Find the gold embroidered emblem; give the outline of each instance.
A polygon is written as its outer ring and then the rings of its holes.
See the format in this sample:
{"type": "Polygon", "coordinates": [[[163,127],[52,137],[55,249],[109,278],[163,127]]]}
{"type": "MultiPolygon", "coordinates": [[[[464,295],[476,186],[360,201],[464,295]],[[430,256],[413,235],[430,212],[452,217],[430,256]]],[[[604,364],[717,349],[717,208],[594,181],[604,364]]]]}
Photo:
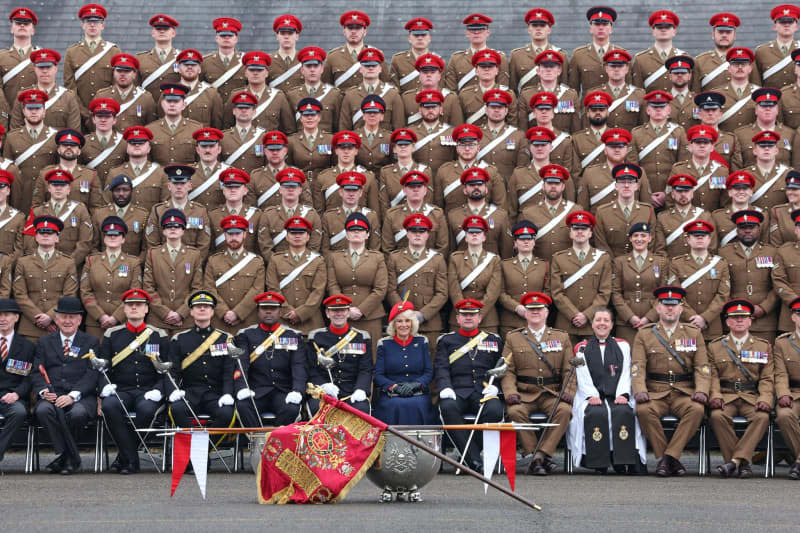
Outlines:
{"type": "Polygon", "coordinates": [[[629,434],[625,425],[622,425],[619,434],[619,438],[622,440],[627,440],[629,436],[629,434]]]}
{"type": "Polygon", "coordinates": [[[602,440],[603,436],[599,429],[599,427],[595,427],[593,432],[592,437],[595,442],[598,442],[602,440]]]}

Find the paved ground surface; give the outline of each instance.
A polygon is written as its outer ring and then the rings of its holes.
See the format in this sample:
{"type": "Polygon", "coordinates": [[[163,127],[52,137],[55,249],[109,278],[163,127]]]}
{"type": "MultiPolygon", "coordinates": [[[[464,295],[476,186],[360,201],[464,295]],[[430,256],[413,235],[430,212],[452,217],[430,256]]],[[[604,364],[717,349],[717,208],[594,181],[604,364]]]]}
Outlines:
{"type": "MultiPolygon", "coordinates": [[[[191,526],[191,531],[340,531],[345,532],[500,531],[505,532],[560,531],[716,531],[757,530],[774,532],[797,531],[800,518],[797,496],[800,483],[786,479],[786,465],[777,466],[775,479],[722,480],[714,475],[701,479],[691,473],[697,457],[685,457],[690,474],[680,479],[661,480],[654,477],[601,476],[582,472],[571,476],[559,474],[544,479],[518,475],[517,492],[544,507],[540,514],[491,489],[486,496],[479,481],[440,473],[423,491],[424,503],[376,504],[379,490],[364,478],[343,504],[326,506],[257,506],[255,478],[251,473],[227,474],[215,463],[208,481],[208,499],[203,501],[193,477],[185,477],[173,498],[169,499],[170,477],[150,471],[133,476],[85,473],[66,478],[45,474],[23,475],[24,457],[10,453],[2,465],[5,471],[0,480],[0,523],[3,531],[93,532],[138,531],[174,531],[191,526]]],[[[83,457],[85,466],[93,462],[88,454],[83,457]]],[[[42,455],[42,466],[53,457],[42,455]]],[[[719,457],[712,457],[712,464],[719,464],[719,457]]],[[[756,475],[764,472],[757,466],[756,475]]]]}

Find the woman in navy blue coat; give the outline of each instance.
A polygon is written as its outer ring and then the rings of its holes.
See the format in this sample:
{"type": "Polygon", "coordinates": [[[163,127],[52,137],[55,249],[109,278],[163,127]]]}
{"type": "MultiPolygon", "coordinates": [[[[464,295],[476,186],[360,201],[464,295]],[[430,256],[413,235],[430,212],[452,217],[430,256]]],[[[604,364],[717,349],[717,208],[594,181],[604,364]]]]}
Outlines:
{"type": "Polygon", "coordinates": [[[417,334],[419,324],[412,302],[400,302],[392,308],[389,317],[388,336],[380,339],[377,348],[377,357],[374,375],[374,381],[377,391],[377,401],[372,415],[388,424],[415,425],[435,423],[430,395],[429,386],[434,375],[427,338],[417,334]]]}

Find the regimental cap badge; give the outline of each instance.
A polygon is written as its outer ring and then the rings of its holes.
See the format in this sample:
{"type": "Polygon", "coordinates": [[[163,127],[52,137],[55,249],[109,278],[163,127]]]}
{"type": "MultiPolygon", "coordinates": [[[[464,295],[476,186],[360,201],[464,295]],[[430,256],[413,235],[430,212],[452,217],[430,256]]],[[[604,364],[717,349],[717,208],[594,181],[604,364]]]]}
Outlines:
{"type": "Polygon", "coordinates": [[[182,170],[180,169],[175,169],[175,175],[179,175],[178,176],[182,175],[182,170]]]}
{"type": "Polygon", "coordinates": [[[584,215],[579,213],[575,217],[575,219],[581,221],[585,218],[584,215]]]}
{"type": "Polygon", "coordinates": [[[422,224],[422,219],[419,217],[418,217],[414,219],[414,223],[417,224],[422,224]]]}
{"type": "Polygon", "coordinates": [[[668,17],[666,13],[662,13],[660,16],[660,17],[662,20],[666,20],[668,17]]]}
{"type": "Polygon", "coordinates": [[[254,55],[253,57],[252,55],[252,60],[255,61],[260,61],[261,59],[259,55],[254,55]]]}

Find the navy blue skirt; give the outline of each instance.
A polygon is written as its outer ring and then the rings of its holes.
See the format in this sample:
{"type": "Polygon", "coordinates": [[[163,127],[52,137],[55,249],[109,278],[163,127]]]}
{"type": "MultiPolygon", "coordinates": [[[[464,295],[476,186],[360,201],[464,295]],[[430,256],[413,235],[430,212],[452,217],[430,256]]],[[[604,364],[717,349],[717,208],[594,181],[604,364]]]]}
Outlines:
{"type": "Polygon", "coordinates": [[[437,423],[429,394],[405,398],[401,397],[389,397],[381,392],[378,403],[374,407],[372,415],[385,423],[392,425],[425,425],[437,423]]]}

